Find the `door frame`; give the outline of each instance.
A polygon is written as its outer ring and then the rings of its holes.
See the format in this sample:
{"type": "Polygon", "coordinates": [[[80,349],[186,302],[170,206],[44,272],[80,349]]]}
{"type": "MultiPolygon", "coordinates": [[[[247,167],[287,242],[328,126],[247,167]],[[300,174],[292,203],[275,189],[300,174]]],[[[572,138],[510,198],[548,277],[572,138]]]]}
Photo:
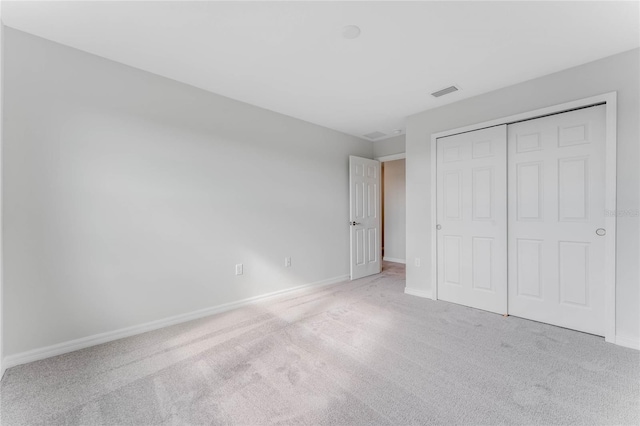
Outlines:
{"type": "Polygon", "coordinates": [[[607,231],[605,239],[605,342],[616,343],[616,215],[606,213],[615,212],[617,205],[616,199],[617,157],[617,91],[607,93],[547,107],[466,126],[432,134],[430,140],[431,192],[430,196],[431,204],[431,228],[433,237],[431,239],[431,267],[432,299],[437,300],[438,291],[437,276],[437,233],[435,232],[437,223],[437,169],[436,147],[437,139],[461,133],[469,132],[499,125],[510,124],[597,105],[605,105],[606,115],[605,123],[606,129],[605,148],[605,227],[607,231]]]}
{"type": "MultiPolygon", "coordinates": [[[[382,163],[404,159],[406,160],[406,153],[402,153],[394,154],[377,157],[373,158],[381,163],[381,183],[380,187],[381,191],[381,229],[381,242],[383,242],[385,229],[384,222],[384,189],[382,169],[383,167],[382,163]]],[[[387,258],[388,261],[397,263],[406,264],[406,252],[404,260],[395,258],[387,258]]],[[[381,260],[385,260],[385,256],[382,256],[381,260]]],[[[406,201],[405,203],[405,211],[406,209],[406,201]]],[[[405,185],[406,188],[406,182],[405,185]]]]}

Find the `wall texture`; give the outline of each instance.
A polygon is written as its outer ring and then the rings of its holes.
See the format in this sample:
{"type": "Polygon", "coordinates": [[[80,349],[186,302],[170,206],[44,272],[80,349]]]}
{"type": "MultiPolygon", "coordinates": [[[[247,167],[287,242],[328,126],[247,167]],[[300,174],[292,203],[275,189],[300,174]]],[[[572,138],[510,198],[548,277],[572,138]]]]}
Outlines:
{"type": "Polygon", "coordinates": [[[383,162],[384,171],[383,175],[384,201],[384,257],[390,260],[400,260],[404,261],[406,257],[406,212],[405,189],[405,159],[383,162]]]}
{"type": "Polygon", "coordinates": [[[348,155],[373,157],[373,143],[217,95],[7,28],[5,35],[5,92],[4,167],[5,356],[300,285],[346,275],[349,271],[348,155]],[[244,275],[234,276],[236,263],[244,263],[244,275]],[[292,256],[292,268],[284,268],[284,256],[292,256]]]}
{"type": "Polygon", "coordinates": [[[374,157],[376,158],[394,154],[405,153],[405,136],[406,135],[402,134],[397,136],[374,142],[373,147],[374,157]]]}
{"type": "MultiPolygon", "coordinates": [[[[482,122],[613,91],[618,91],[618,211],[637,211],[640,207],[639,126],[640,66],[640,48],[600,60],[414,115],[408,118],[406,147],[407,163],[407,287],[429,292],[434,284],[430,282],[430,243],[433,233],[430,227],[430,136],[434,133],[482,122]],[[415,266],[414,258],[420,258],[422,267],[415,266]]],[[[625,339],[640,343],[640,294],[639,253],[640,225],[638,216],[618,217],[617,242],[617,320],[617,335],[625,339]]]]}

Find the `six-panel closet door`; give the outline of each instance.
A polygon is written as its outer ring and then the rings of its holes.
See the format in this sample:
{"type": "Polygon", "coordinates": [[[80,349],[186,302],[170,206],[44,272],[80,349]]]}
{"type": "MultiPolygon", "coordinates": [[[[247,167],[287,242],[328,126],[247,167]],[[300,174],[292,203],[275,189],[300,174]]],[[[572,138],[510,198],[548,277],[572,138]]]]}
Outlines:
{"type": "Polygon", "coordinates": [[[605,105],[600,105],[514,124],[508,126],[509,295],[508,314],[599,335],[605,335],[605,291],[604,278],[605,240],[604,236],[605,184],[604,168],[605,154],[605,105]]]}
{"type": "Polygon", "coordinates": [[[437,233],[437,294],[439,299],[498,313],[504,313],[598,335],[605,335],[605,105],[600,105],[510,124],[439,138],[436,143],[437,233]]]}
{"type": "Polygon", "coordinates": [[[507,313],[507,215],[506,124],[494,127],[437,139],[436,149],[437,159],[437,260],[438,298],[447,301],[502,314],[507,313]]]}

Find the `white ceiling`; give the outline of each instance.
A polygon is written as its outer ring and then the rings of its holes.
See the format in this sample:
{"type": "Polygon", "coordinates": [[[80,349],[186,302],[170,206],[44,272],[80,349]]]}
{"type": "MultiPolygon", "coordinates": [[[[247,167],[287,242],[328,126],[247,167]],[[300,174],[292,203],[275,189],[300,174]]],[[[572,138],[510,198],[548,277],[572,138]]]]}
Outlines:
{"type": "Polygon", "coordinates": [[[2,1],[2,19],[8,26],[245,102],[358,136],[378,130],[389,135],[394,128],[404,129],[405,116],[638,47],[640,43],[639,2],[414,2],[152,2],[148,1],[20,2],[2,1]],[[341,28],[352,24],[361,27],[361,36],[353,40],[342,39],[341,28]],[[430,93],[453,84],[459,85],[462,90],[437,100],[430,93]]]}

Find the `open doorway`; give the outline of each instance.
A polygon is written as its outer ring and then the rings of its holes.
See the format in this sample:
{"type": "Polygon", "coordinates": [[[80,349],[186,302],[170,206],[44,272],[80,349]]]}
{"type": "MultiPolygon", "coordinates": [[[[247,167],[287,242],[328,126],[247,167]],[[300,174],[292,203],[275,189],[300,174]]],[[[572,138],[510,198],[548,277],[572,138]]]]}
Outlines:
{"type": "Polygon", "coordinates": [[[406,166],[404,153],[378,158],[381,163],[381,209],[382,227],[381,236],[383,261],[406,264],[406,166]]]}

